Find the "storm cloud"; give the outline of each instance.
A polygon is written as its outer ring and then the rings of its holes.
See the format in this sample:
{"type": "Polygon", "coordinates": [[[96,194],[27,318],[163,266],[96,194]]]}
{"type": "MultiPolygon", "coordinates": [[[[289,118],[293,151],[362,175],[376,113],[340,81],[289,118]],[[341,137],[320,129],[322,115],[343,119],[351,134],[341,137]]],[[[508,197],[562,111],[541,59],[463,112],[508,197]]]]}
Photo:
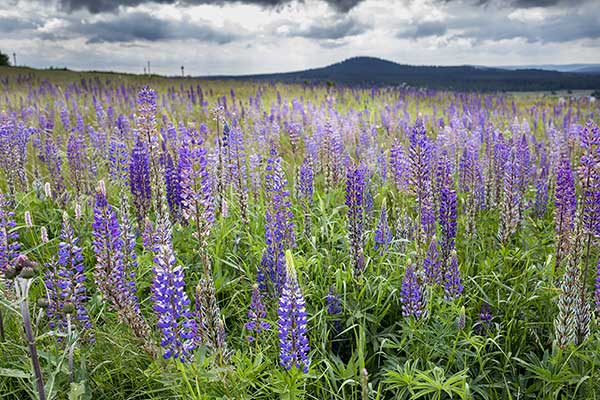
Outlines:
{"type": "MultiPolygon", "coordinates": [[[[279,7],[290,3],[293,0],[151,0],[153,1],[144,0],[58,0],[59,5],[67,11],[86,10],[94,14],[104,12],[116,12],[120,7],[131,6],[135,6],[146,3],[168,4],[191,5],[213,5],[224,6],[230,4],[250,4],[265,7],[279,7]]],[[[328,4],[335,9],[343,12],[347,12],[363,0],[323,0],[328,4]]]]}
{"type": "Polygon", "coordinates": [[[581,63],[600,62],[600,12],[594,0],[277,0],[0,0],[0,28],[3,52],[16,52],[21,63],[33,66],[61,65],[82,69],[106,68],[138,72],[147,61],[151,61],[155,72],[174,73],[185,63],[187,72],[202,74],[221,74],[278,72],[323,66],[350,57],[364,55],[380,57],[407,64],[450,65],[462,64],[497,65],[581,63]]]}

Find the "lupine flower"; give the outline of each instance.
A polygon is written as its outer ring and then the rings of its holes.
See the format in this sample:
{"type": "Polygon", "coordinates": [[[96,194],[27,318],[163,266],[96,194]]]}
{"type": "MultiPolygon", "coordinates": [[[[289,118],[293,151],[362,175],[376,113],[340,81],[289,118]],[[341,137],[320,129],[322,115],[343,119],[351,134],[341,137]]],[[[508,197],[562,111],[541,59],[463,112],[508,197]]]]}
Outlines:
{"type": "Polygon", "coordinates": [[[0,275],[4,274],[9,266],[18,255],[20,247],[18,231],[16,229],[16,224],[13,211],[9,211],[12,207],[7,196],[1,193],[0,194],[0,275]]]}
{"type": "Polygon", "coordinates": [[[582,220],[583,230],[585,234],[592,236],[600,237],[600,129],[591,121],[586,124],[582,135],[581,146],[584,152],[580,159],[578,170],[578,175],[582,190],[582,220]]]}
{"type": "Polygon", "coordinates": [[[431,285],[432,284],[440,284],[442,281],[442,275],[441,262],[438,250],[438,243],[434,235],[431,240],[425,259],[423,263],[426,282],[431,285]]]}
{"type": "MultiPolygon", "coordinates": [[[[343,309],[341,304],[341,300],[339,294],[335,292],[333,285],[329,291],[326,298],[327,302],[327,311],[328,315],[332,316],[337,316],[342,313],[343,309]]],[[[333,322],[334,333],[339,333],[341,330],[341,323],[340,319],[336,317],[333,322]]]]}
{"type": "Polygon", "coordinates": [[[422,118],[417,118],[410,134],[409,161],[411,189],[417,200],[417,205],[422,232],[428,240],[435,232],[435,214],[433,206],[433,199],[431,175],[431,162],[433,146],[427,134],[422,118]]]}
{"type": "Polygon", "coordinates": [[[299,286],[293,261],[290,250],[286,252],[287,265],[286,274],[279,301],[278,314],[279,339],[280,349],[280,363],[287,371],[294,367],[307,373],[309,368],[310,363],[308,356],[310,349],[307,334],[307,316],[305,308],[305,302],[301,290],[299,286]]]}
{"type": "Polygon", "coordinates": [[[109,177],[118,187],[126,187],[129,182],[129,177],[130,173],[129,168],[129,154],[125,143],[114,138],[109,142],[109,177]]]}
{"type": "Polygon", "coordinates": [[[148,214],[151,204],[151,190],[150,181],[149,160],[146,146],[138,139],[131,153],[130,168],[130,189],[138,221],[140,224],[148,214]]]}
{"type": "Polygon", "coordinates": [[[405,317],[414,317],[418,319],[426,316],[426,299],[424,290],[419,283],[413,265],[408,261],[403,280],[400,294],[400,298],[402,305],[402,315],[405,317]]]}
{"type": "Polygon", "coordinates": [[[478,318],[478,322],[476,325],[476,331],[481,335],[486,335],[488,330],[492,324],[492,319],[491,308],[488,303],[484,302],[481,306],[480,311],[478,318]]]}
{"type": "Polygon", "coordinates": [[[71,134],[68,140],[66,152],[71,181],[77,195],[88,192],[89,176],[89,171],[87,157],[87,150],[85,141],[73,134],[71,134]]]}
{"type": "Polygon", "coordinates": [[[4,118],[4,114],[0,113],[0,154],[3,154],[0,158],[0,167],[4,173],[9,191],[12,194],[18,190],[25,190],[28,184],[27,179],[26,167],[27,157],[27,147],[31,137],[36,131],[34,128],[27,128],[21,123],[17,123],[9,118],[4,118]]]}
{"type": "Polygon", "coordinates": [[[444,261],[446,261],[450,253],[455,248],[455,241],[457,226],[457,194],[454,185],[449,158],[445,155],[442,162],[443,169],[438,169],[439,178],[441,183],[440,192],[439,215],[439,222],[441,229],[441,245],[444,261]]]}
{"type": "Polygon", "coordinates": [[[568,262],[560,287],[560,293],[558,299],[558,307],[559,311],[556,319],[554,323],[555,338],[559,347],[563,348],[571,344],[577,344],[577,336],[578,330],[577,317],[577,313],[580,312],[579,307],[579,297],[580,277],[578,266],[574,263],[568,262]]]}
{"type": "Polygon", "coordinates": [[[570,236],[572,231],[577,202],[576,198],[574,180],[569,158],[564,155],[561,158],[556,174],[555,201],[555,212],[554,219],[555,223],[556,241],[556,264],[560,265],[570,248],[570,236]]]}
{"type": "Polygon", "coordinates": [[[546,213],[549,195],[548,193],[549,183],[549,165],[547,156],[546,151],[542,150],[540,157],[540,166],[538,174],[536,180],[536,193],[534,209],[534,215],[539,218],[543,217],[546,213]]]}
{"type": "Polygon", "coordinates": [[[96,194],[96,198],[94,210],[93,235],[94,239],[92,243],[96,258],[96,264],[94,274],[98,289],[104,297],[117,311],[120,319],[130,327],[138,338],[145,340],[149,338],[149,329],[139,310],[139,306],[133,282],[133,271],[127,271],[125,266],[123,248],[125,244],[122,235],[122,230],[114,210],[107,200],[104,182],[100,181],[96,194]]]}
{"type": "Polygon", "coordinates": [[[203,143],[196,130],[190,129],[187,134],[182,139],[182,143],[179,153],[178,170],[182,211],[182,215],[185,221],[196,223],[197,234],[202,247],[204,247],[204,242],[210,233],[210,229],[215,221],[214,202],[211,186],[210,177],[207,168],[207,164],[206,151],[202,145],[203,143]]]}
{"type": "Polygon", "coordinates": [[[295,248],[295,239],[293,217],[285,175],[281,166],[281,160],[272,146],[270,156],[267,161],[265,181],[267,197],[266,221],[265,228],[266,248],[261,261],[261,269],[259,273],[259,283],[263,289],[266,285],[265,277],[269,277],[276,294],[280,294],[285,278],[285,249],[295,248]]]}
{"type": "Polygon", "coordinates": [[[248,335],[247,340],[251,342],[257,339],[258,335],[264,330],[270,329],[270,324],[265,321],[266,315],[265,307],[262,302],[262,297],[258,285],[256,284],[253,286],[251,302],[248,313],[248,317],[249,321],[245,324],[245,328],[255,334],[248,335]]]}
{"type": "Polygon", "coordinates": [[[375,232],[374,240],[375,242],[375,249],[380,249],[382,255],[386,250],[392,240],[392,235],[388,221],[387,210],[385,199],[384,200],[381,209],[378,223],[375,232]]]}
{"type": "Polygon", "coordinates": [[[594,297],[595,309],[596,315],[600,316],[600,260],[599,258],[596,268],[596,273],[595,286],[594,297]]]}
{"type": "Polygon", "coordinates": [[[410,172],[407,158],[406,158],[403,146],[399,143],[395,143],[392,147],[390,151],[390,160],[389,162],[395,184],[398,190],[402,191],[406,191],[408,187],[409,179],[410,172]]]}
{"type": "Polygon", "coordinates": [[[63,213],[63,222],[58,249],[58,258],[47,272],[45,282],[50,298],[50,305],[47,309],[48,317],[59,322],[60,329],[65,331],[67,326],[67,313],[75,315],[74,322],[83,330],[91,329],[91,324],[86,307],[87,298],[85,284],[86,278],[84,271],[82,249],[78,245],[79,239],[74,232],[69,222],[68,215],[63,213]]]}
{"type": "Polygon", "coordinates": [[[198,345],[203,345],[207,346],[214,351],[218,351],[222,356],[227,356],[227,345],[225,341],[225,332],[220,310],[217,302],[215,289],[211,274],[207,270],[199,281],[196,288],[195,299],[195,304],[196,308],[195,313],[196,320],[195,343],[198,345]]]}
{"type": "Polygon", "coordinates": [[[181,188],[179,180],[178,168],[174,165],[173,158],[170,152],[166,149],[165,142],[163,142],[163,150],[161,160],[165,174],[165,180],[167,204],[168,204],[170,213],[174,219],[178,219],[182,203],[181,194],[181,188]]]}
{"type": "Polygon", "coordinates": [[[508,158],[504,166],[504,180],[501,204],[501,217],[498,237],[502,243],[507,243],[511,236],[516,232],[520,219],[520,213],[519,213],[521,201],[520,180],[521,167],[519,164],[519,159],[515,147],[512,147],[508,158]]]}
{"type": "Polygon", "coordinates": [[[458,266],[458,260],[456,252],[452,251],[450,259],[448,266],[445,271],[444,278],[445,300],[451,300],[456,299],[462,292],[464,287],[461,282],[461,277],[460,272],[458,266]]]}
{"type": "Polygon", "coordinates": [[[162,215],[158,221],[155,235],[153,276],[152,287],[153,309],[156,313],[158,318],[158,326],[162,333],[161,345],[164,349],[163,357],[167,359],[172,357],[184,362],[189,360],[191,351],[195,348],[194,337],[195,323],[189,308],[190,302],[184,290],[185,285],[183,267],[177,264],[176,258],[172,247],[171,228],[168,216],[162,215]]]}
{"type": "Polygon", "coordinates": [[[363,250],[364,220],[364,203],[366,168],[363,164],[350,166],[347,171],[346,192],[345,203],[348,208],[347,214],[348,228],[348,232],[350,244],[350,249],[354,264],[354,272],[355,276],[361,275],[365,267],[365,263],[363,250]]]}

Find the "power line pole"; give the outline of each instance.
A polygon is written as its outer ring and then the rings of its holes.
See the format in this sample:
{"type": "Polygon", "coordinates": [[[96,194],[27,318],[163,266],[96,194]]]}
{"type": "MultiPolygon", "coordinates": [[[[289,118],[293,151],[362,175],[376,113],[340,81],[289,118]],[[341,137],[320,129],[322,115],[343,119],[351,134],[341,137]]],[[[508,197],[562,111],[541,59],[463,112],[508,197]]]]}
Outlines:
{"type": "Polygon", "coordinates": [[[17,65],[16,56],[16,52],[13,52],[13,59],[14,63],[13,63],[16,68],[17,65]]]}
{"type": "Polygon", "coordinates": [[[149,75],[151,74],[150,65],[150,61],[148,61],[147,64],[148,64],[147,69],[149,75]]]}
{"type": "Polygon", "coordinates": [[[181,69],[182,79],[185,75],[184,74],[184,67],[182,64],[181,69]]]}

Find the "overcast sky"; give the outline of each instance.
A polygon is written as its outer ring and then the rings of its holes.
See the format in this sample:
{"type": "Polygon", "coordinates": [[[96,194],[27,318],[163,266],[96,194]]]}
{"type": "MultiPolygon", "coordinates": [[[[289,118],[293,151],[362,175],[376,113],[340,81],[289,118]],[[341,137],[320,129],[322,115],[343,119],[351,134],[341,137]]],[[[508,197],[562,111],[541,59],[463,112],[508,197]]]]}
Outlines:
{"type": "Polygon", "coordinates": [[[74,69],[94,69],[141,72],[148,59],[153,71],[162,74],[180,74],[180,66],[184,64],[186,74],[198,75],[219,74],[237,74],[288,71],[323,66],[349,57],[363,55],[379,57],[402,63],[450,65],[463,64],[498,65],[600,63],[600,9],[597,0],[313,0],[302,1],[256,0],[235,1],[222,0],[0,0],[0,51],[11,54],[16,51],[18,63],[36,67],[63,66],[74,69]]]}

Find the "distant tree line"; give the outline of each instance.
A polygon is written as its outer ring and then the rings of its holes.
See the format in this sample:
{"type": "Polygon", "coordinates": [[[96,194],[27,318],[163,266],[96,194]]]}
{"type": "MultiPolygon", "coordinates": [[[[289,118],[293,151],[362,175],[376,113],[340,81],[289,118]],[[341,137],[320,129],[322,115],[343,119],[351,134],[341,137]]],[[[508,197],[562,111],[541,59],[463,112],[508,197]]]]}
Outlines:
{"type": "Polygon", "coordinates": [[[0,51],[0,66],[10,66],[10,60],[8,55],[3,53],[4,52],[0,51]]]}

